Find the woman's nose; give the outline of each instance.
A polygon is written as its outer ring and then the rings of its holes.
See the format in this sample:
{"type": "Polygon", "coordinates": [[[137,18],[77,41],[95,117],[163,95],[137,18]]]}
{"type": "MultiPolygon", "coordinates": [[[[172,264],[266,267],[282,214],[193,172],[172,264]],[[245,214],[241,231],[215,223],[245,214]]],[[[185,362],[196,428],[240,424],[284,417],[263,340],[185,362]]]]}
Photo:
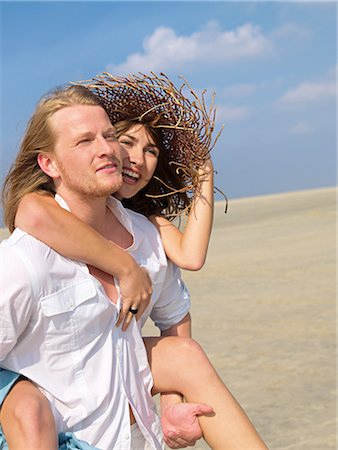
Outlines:
{"type": "Polygon", "coordinates": [[[130,163],[135,165],[139,167],[143,165],[144,161],[144,156],[143,149],[138,147],[134,146],[132,150],[129,153],[129,157],[130,163]]]}

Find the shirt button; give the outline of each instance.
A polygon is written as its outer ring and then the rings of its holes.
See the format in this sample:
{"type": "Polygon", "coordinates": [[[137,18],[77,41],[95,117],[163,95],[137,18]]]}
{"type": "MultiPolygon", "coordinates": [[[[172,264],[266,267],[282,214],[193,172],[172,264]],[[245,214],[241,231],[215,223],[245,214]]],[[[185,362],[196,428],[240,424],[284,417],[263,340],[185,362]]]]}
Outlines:
{"type": "Polygon", "coordinates": [[[74,306],[74,302],[72,298],[69,298],[67,302],[67,307],[69,308],[73,308],[74,306]]]}

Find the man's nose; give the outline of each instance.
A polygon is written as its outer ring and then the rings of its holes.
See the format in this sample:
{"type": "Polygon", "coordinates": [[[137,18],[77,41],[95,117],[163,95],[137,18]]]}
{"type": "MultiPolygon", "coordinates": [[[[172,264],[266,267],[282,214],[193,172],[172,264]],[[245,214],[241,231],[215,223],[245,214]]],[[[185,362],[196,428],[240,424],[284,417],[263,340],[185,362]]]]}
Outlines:
{"type": "Polygon", "coordinates": [[[100,157],[107,155],[108,156],[113,156],[113,155],[120,160],[121,160],[121,147],[118,141],[110,141],[103,137],[102,136],[97,144],[97,152],[100,157]]]}

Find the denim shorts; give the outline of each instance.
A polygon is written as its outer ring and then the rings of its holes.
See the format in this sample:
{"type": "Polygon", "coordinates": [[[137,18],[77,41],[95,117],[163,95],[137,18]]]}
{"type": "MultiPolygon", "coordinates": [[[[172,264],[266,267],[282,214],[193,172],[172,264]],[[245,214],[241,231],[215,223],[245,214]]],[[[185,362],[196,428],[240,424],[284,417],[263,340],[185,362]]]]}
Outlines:
{"type": "Polygon", "coordinates": [[[19,374],[8,370],[2,369],[0,367],[0,407],[11,389],[20,379],[25,379],[25,377],[23,377],[19,374]]]}
{"type": "MultiPolygon", "coordinates": [[[[18,382],[22,380],[27,380],[27,378],[17,373],[7,370],[0,368],[0,407],[8,394],[13,387],[18,382]]],[[[60,433],[58,437],[59,439],[59,450],[98,450],[85,442],[77,439],[72,433],[66,432],[68,433],[60,433]]],[[[0,450],[8,450],[7,442],[0,425],[0,450]]]]}

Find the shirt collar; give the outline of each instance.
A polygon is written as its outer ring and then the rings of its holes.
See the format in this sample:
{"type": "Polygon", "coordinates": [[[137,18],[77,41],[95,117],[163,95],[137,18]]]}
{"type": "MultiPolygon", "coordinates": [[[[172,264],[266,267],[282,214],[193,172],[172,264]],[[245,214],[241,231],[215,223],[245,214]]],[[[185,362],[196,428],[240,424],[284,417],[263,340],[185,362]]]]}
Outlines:
{"type": "MultiPolygon", "coordinates": [[[[116,217],[127,230],[133,237],[135,236],[132,221],[128,213],[119,200],[112,196],[107,197],[107,206],[116,217]]],[[[68,211],[71,211],[68,205],[64,199],[58,194],[56,194],[55,199],[60,206],[68,211]]]]}
{"type": "Polygon", "coordinates": [[[70,211],[70,209],[68,205],[64,199],[58,194],[55,194],[55,200],[60,206],[68,211],[70,211]]]}
{"type": "Polygon", "coordinates": [[[134,238],[135,236],[133,224],[133,222],[131,219],[130,215],[126,209],[122,204],[121,201],[112,196],[109,196],[107,200],[107,206],[121,223],[133,237],[134,238]]]}

